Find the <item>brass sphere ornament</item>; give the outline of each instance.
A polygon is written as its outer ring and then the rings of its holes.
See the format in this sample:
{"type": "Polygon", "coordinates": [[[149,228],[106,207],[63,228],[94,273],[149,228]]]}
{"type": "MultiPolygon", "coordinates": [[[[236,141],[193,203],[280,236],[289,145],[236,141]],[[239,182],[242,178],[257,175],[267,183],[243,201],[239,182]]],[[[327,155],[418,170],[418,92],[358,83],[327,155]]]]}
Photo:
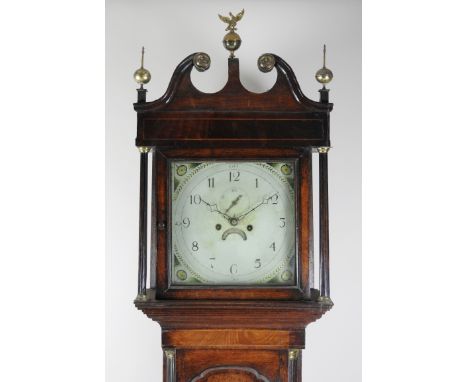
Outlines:
{"type": "Polygon", "coordinates": [[[150,72],[146,69],[144,68],[140,68],[135,71],[134,76],[135,81],[139,84],[145,84],[149,83],[151,79],[151,76],[150,72]]]}
{"type": "Polygon", "coordinates": [[[133,76],[134,76],[135,81],[142,86],[145,84],[149,83],[151,79],[151,75],[149,71],[145,68],[144,67],[144,47],[142,47],[141,62],[141,67],[135,71],[133,76]]]}
{"type": "Polygon", "coordinates": [[[323,67],[316,72],[315,77],[318,82],[322,84],[325,89],[325,84],[327,84],[331,82],[333,78],[333,74],[331,70],[326,67],[326,45],[324,45],[323,50],[323,67]]]}
{"type": "Polygon", "coordinates": [[[229,32],[224,36],[223,40],[223,44],[226,49],[230,52],[230,59],[235,57],[234,53],[241,45],[242,41],[239,35],[235,31],[237,30],[236,25],[241,20],[245,12],[244,9],[236,15],[233,15],[232,12],[229,12],[229,16],[223,16],[218,13],[220,20],[228,24],[227,28],[225,30],[229,32]]]}
{"type": "Polygon", "coordinates": [[[333,75],[332,71],[327,68],[321,68],[321,69],[317,71],[315,76],[316,76],[317,81],[322,84],[328,84],[333,79],[333,75]]]}
{"type": "Polygon", "coordinates": [[[235,57],[234,53],[241,45],[242,41],[240,37],[237,33],[233,32],[230,32],[224,36],[223,40],[223,44],[226,49],[230,51],[230,57],[233,58],[235,57]]]}

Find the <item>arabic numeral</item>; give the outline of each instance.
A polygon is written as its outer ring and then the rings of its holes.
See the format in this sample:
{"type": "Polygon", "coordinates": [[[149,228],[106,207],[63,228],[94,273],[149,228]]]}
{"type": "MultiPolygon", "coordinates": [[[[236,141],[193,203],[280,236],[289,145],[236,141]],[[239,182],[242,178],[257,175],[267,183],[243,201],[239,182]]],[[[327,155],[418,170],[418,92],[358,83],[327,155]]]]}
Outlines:
{"type": "Polygon", "coordinates": [[[259,183],[258,178],[255,179],[256,187],[257,189],[259,187],[259,183]]]}
{"type": "Polygon", "coordinates": [[[197,251],[199,250],[199,245],[197,241],[193,241],[192,244],[192,251],[196,252],[197,251]]]}
{"type": "Polygon", "coordinates": [[[229,174],[229,181],[232,182],[238,182],[240,179],[240,172],[238,171],[230,171],[229,174]]]}
{"type": "Polygon", "coordinates": [[[237,274],[238,270],[238,265],[236,264],[232,264],[230,268],[230,273],[234,275],[235,274],[237,274]]]}
{"type": "Polygon", "coordinates": [[[261,259],[256,259],[255,262],[255,267],[256,269],[260,268],[262,264],[261,263],[261,259]]]}
{"type": "Polygon", "coordinates": [[[208,187],[210,188],[214,188],[215,184],[215,180],[212,176],[212,178],[208,178],[208,187]]]}
{"type": "Polygon", "coordinates": [[[194,194],[196,195],[190,195],[190,204],[193,204],[197,205],[201,203],[201,199],[202,200],[200,195],[198,194],[194,194]]]}
{"type": "Polygon", "coordinates": [[[217,259],[213,257],[210,257],[212,258],[208,258],[212,261],[210,265],[210,266],[213,271],[214,268],[214,261],[217,259]]]}
{"type": "Polygon", "coordinates": [[[189,227],[191,223],[190,218],[186,217],[184,218],[183,218],[181,222],[177,222],[176,224],[177,226],[181,226],[185,228],[189,228],[189,227]]]}
{"type": "Polygon", "coordinates": [[[269,247],[270,248],[274,249],[272,250],[275,251],[276,251],[276,246],[274,241],[269,247]]]}
{"type": "Polygon", "coordinates": [[[276,193],[270,196],[266,194],[263,198],[263,203],[268,204],[277,205],[278,203],[279,197],[278,193],[276,193]]]}
{"type": "Polygon", "coordinates": [[[280,218],[280,222],[279,226],[280,228],[284,228],[286,225],[286,219],[284,218],[280,218]]]}
{"type": "Polygon", "coordinates": [[[186,217],[180,221],[176,221],[175,224],[177,226],[181,226],[185,228],[189,228],[189,227],[191,223],[190,218],[186,217]]]}

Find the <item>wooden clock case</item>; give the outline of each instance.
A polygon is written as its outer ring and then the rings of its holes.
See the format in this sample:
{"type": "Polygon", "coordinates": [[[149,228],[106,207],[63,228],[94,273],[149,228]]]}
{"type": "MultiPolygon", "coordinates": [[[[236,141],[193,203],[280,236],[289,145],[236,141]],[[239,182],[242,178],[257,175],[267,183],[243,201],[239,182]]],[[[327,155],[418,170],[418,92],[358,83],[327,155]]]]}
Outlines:
{"type": "Polygon", "coordinates": [[[164,354],[164,382],[195,382],[246,381],[293,382],[301,381],[301,350],[305,345],[305,327],[322,316],[333,305],[329,297],[327,155],[330,144],[329,117],[333,105],[328,102],[328,90],[322,88],[320,102],[314,102],[303,95],[292,70],[286,62],[276,55],[271,55],[277,72],[277,81],[269,91],[259,94],[247,91],[239,80],[239,62],[237,58],[228,58],[228,81],[221,91],[209,94],[198,91],[192,84],[190,74],[196,62],[197,53],[186,57],[176,68],[166,93],[156,101],[146,103],[146,89],[138,89],[138,102],[133,104],[138,116],[136,144],[141,154],[140,203],[140,246],[138,296],[135,301],[135,306],[161,325],[164,354]],[[298,254],[298,270],[297,285],[293,287],[172,286],[169,281],[170,233],[169,163],[172,159],[189,159],[258,160],[286,158],[297,160],[296,238],[298,254]],[[320,288],[314,289],[312,185],[312,153],[318,153],[320,165],[320,288]],[[150,152],[152,160],[151,194],[150,287],[146,287],[147,263],[148,159],[150,152]]]}

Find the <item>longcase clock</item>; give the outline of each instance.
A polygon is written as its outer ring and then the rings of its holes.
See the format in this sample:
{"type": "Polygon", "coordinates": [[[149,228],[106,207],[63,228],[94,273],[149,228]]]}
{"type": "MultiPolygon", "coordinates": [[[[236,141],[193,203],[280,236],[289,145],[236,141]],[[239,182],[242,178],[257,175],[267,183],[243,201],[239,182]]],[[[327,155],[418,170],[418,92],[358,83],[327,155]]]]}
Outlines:
{"type": "Polygon", "coordinates": [[[210,57],[205,53],[190,54],[177,66],[166,92],[159,100],[147,102],[144,86],[152,77],[143,65],[134,74],[141,86],[138,90],[138,102],[134,104],[138,119],[136,144],[141,155],[139,264],[137,308],[161,325],[164,354],[164,382],[178,382],[296,382],[301,381],[301,350],[305,345],[305,326],[319,318],[332,307],[329,291],[328,201],[327,158],[330,145],[329,118],[332,108],[325,85],[332,79],[332,72],[324,66],[315,76],[323,85],[318,103],[309,99],[302,93],[291,67],[276,54],[262,54],[257,62],[261,72],[277,71],[277,81],[269,91],[260,94],[248,92],[239,81],[239,61],[234,54],[242,43],[235,26],[243,16],[243,12],[220,19],[228,24],[223,44],[231,52],[228,61],[228,81],[221,91],[210,94],[201,92],[192,85],[190,74],[193,69],[204,71],[210,68],[210,57]],[[320,242],[319,268],[320,279],[315,281],[313,244],[317,237],[320,242]],[[319,176],[319,207],[313,211],[312,176],[319,176]],[[320,214],[320,226],[313,230],[313,212],[320,214]],[[312,160],[319,160],[319,174],[312,173],[312,160]],[[150,219],[146,216],[150,201],[150,219]]]}

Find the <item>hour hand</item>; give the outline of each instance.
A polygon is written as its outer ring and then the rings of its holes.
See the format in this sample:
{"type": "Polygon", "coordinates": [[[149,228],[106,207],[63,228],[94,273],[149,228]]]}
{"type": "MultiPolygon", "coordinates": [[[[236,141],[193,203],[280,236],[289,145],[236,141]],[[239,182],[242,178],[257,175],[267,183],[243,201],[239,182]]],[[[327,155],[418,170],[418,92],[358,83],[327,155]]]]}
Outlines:
{"type": "Polygon", "coordinates": [[[210,212],[216,212],[220,214],[226,219],[229,221],[231,220],[231,217],[225,213],[221,212],[218,208],[216,203],[212,204],[211,204],[207,202],[201,198],[200,197],[201,202],[208,206],[210,210],[210,212]]]}
{"type": "Polygon", "coordinates": [[[230,206],[225,210],[226,215],[228,211],[238,203],[242,196],[242,194],[241,194],[237,196],[237,198],[232,201],[230,206]]]}

